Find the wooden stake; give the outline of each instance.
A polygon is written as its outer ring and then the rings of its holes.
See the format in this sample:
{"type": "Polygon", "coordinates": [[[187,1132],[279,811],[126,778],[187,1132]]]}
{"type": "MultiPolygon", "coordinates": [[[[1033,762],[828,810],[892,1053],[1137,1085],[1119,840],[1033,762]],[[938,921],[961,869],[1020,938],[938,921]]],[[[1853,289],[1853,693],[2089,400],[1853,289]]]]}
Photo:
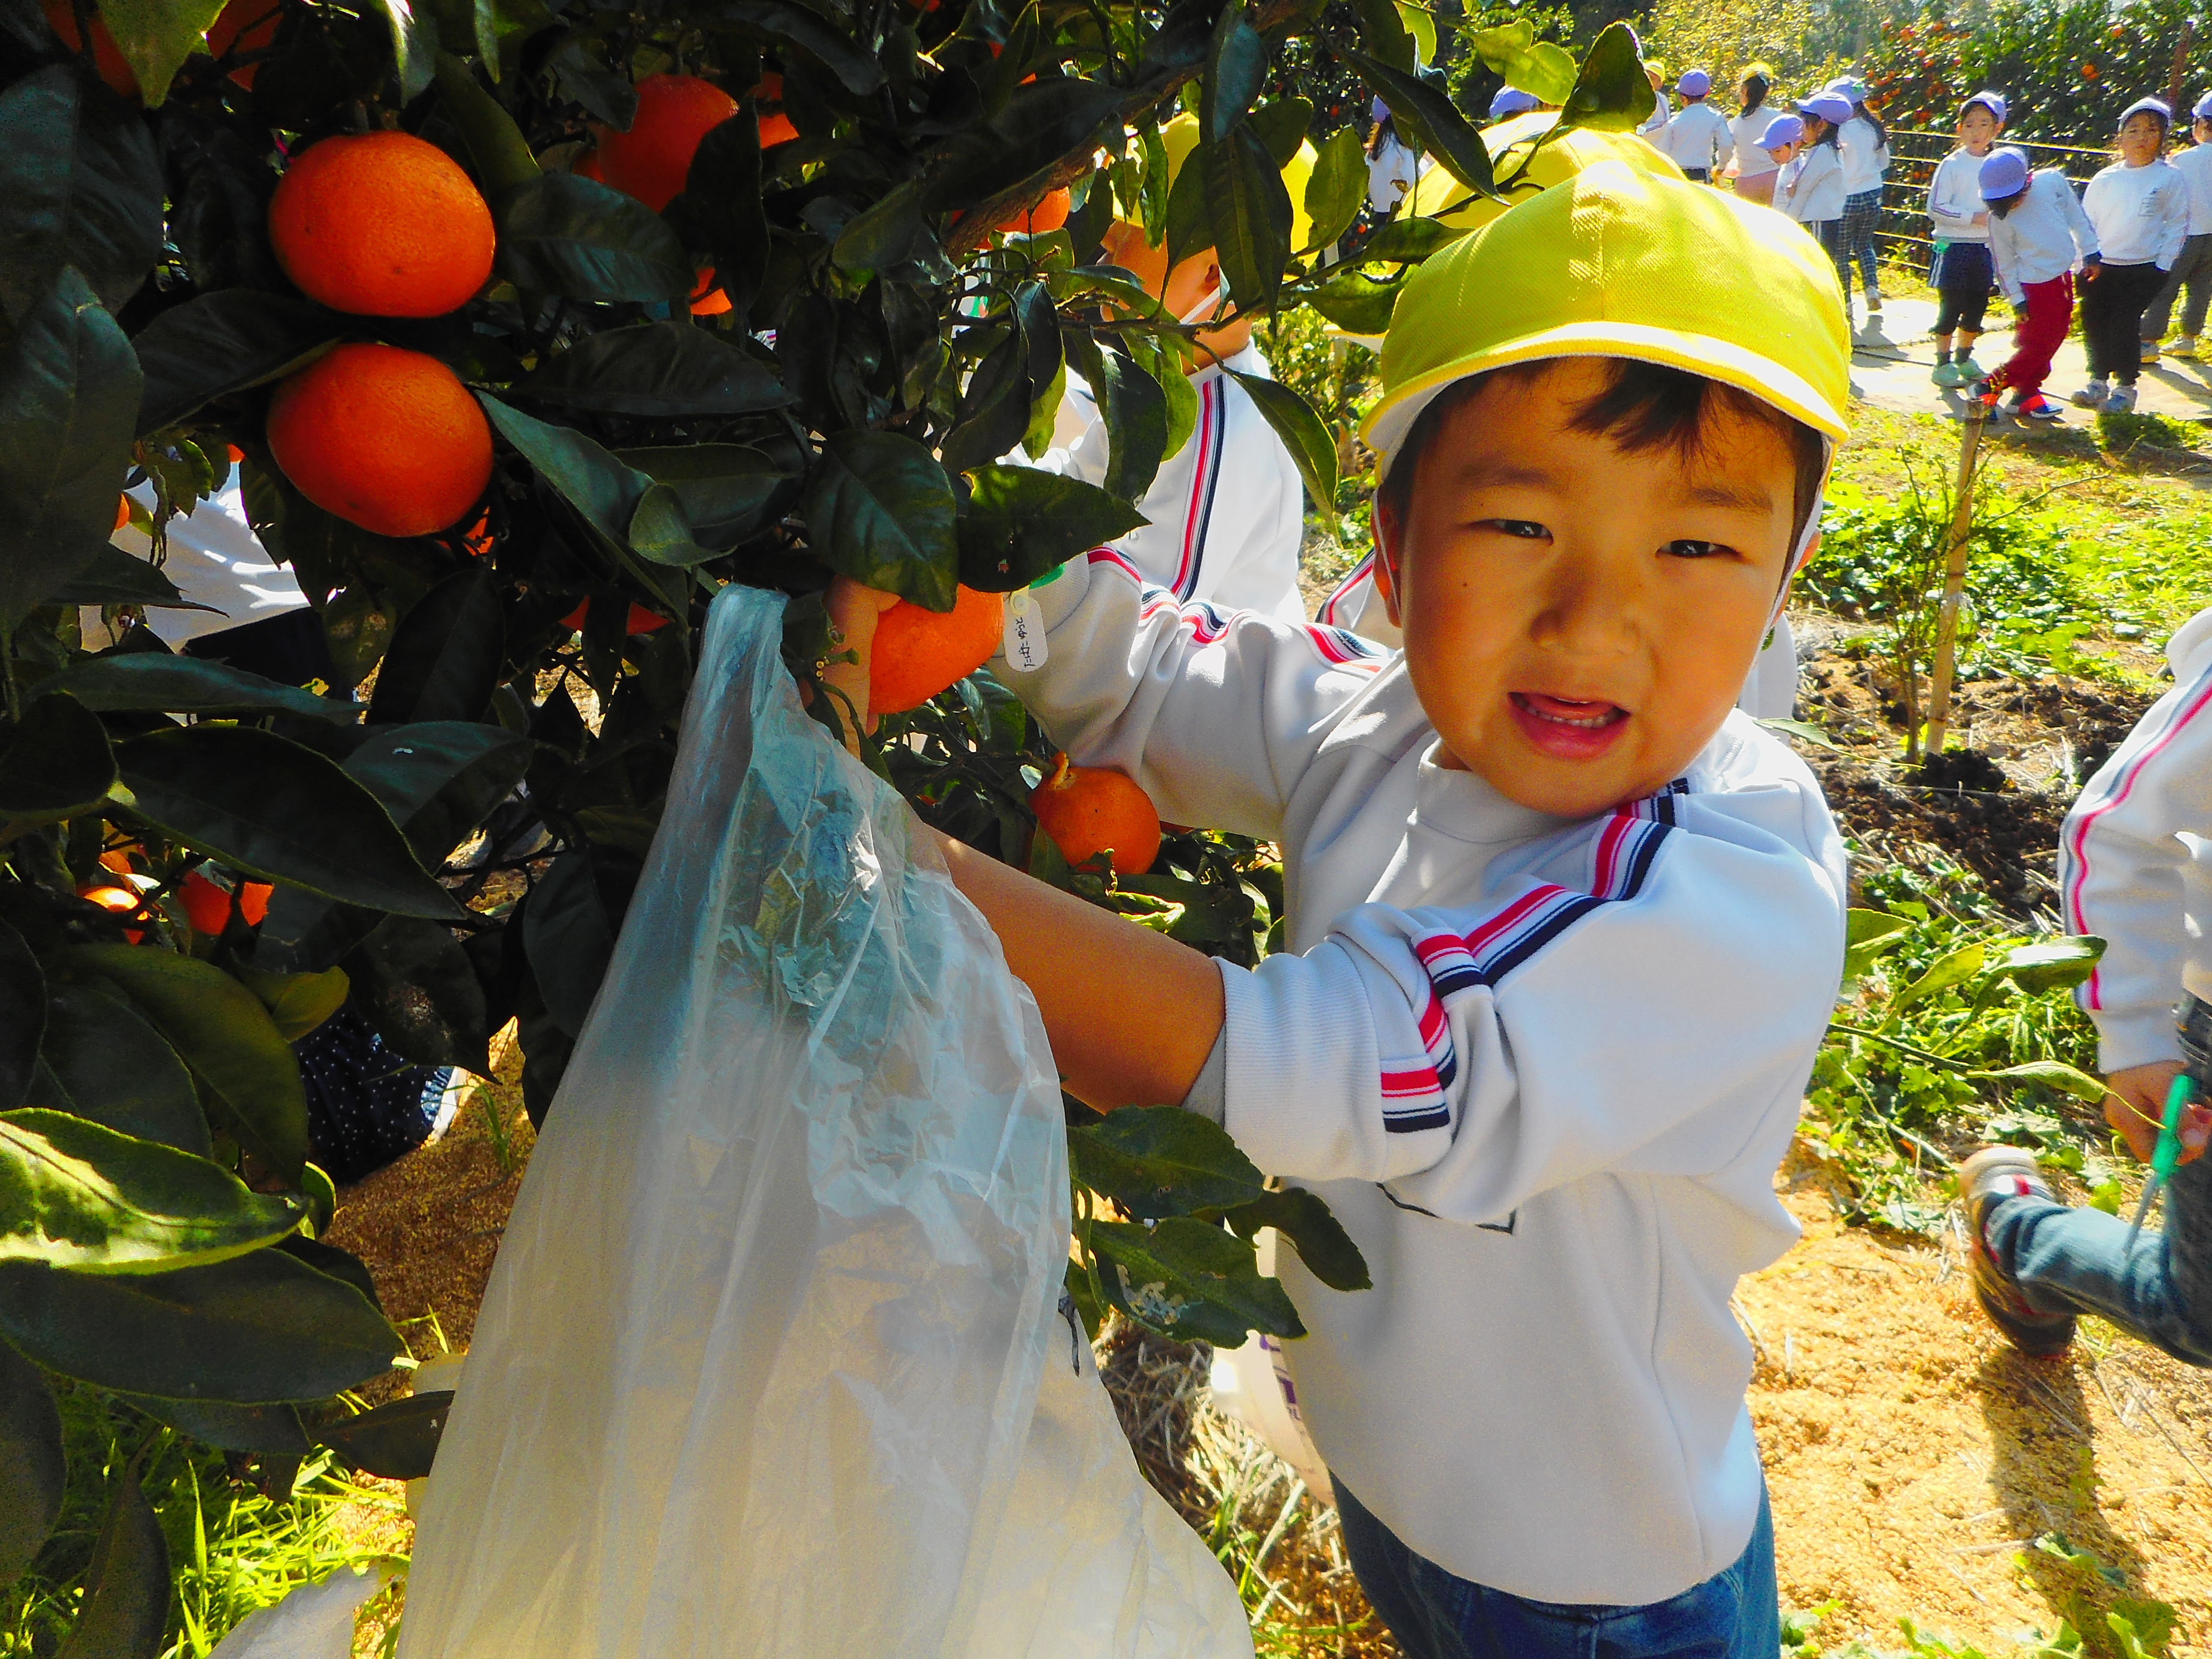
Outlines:
{"type": "Polygon", "coordinates": [[[1957,625],[1968,560],[1972,519],[1972,490],[1979,445],[1985,425],[1986,406],[1977,398],[1962,434],[1943,591],[1940,604],[1931,679],[1925,754],[1941,755],[1947,737],[1948,708],[1955,666],[1957,625]]]}
{"type": "Polygon", "coordinates": [[[2168,106],[2174,113],[2174,124],[2185,132],[2189,126],[2189,118],[2183,101],[2188,55],[2193,40],[2194,20],[2185,20],[2172,60],[2167,90],[2168,106]]]}

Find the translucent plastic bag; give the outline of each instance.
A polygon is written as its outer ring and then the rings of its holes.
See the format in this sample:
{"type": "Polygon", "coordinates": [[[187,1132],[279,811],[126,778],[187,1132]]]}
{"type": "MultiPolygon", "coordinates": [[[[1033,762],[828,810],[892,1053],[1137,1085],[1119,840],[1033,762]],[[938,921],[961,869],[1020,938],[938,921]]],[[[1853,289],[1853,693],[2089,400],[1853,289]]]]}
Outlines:
{"type": "Polygon", "coordinates": [[[734,586],[715,601],[665,817],[603,988],[528,1166],[424,1502],[403,1624],[402,1659],[701,1659],[721,1656],[1249,1656],[1252,1641],[1234,1589],[1200,1540],[1141,1480],[1079,1335],[1057,1310],[1068,1246],[1066,1164],[1056,1074],[1035,1006],[893,793],[803,715],[779,658],[781,601],[734,586]]]}

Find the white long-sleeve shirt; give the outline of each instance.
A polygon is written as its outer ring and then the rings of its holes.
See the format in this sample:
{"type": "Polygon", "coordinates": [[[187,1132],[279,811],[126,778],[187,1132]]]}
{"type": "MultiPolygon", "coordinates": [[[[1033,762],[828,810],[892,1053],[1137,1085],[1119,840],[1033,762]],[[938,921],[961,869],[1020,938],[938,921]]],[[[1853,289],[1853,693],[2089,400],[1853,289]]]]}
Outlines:
{"type": "Polygon", "coordinates": [[[1810,224],[1841,219],[1844,210],[1845,191],[1841,161],[1835,147],[1821,143],[1806,146],[1784,168],[1778,182],[1774,206],[1802,223],[1810,224]]]}
{"type": "Polygon", "coordinates": [[[2066,178],[2055,169],[2034,173],[2022,198],[2008,214],[2001,216],[1991,209],[1988,227],[1989,241],[1999,284],[2008,300],[2016,307],[2023,301],[2025,285],[2050,281],[2077,266],[2089,254],[2100,252],[2098,234],[2066,178]]]}
{"type": "Polygon", "coordinates": [[[1674,112],[1670,99],[1665,92],[1656,92],[1653,112],[1636,130],[1636,133],[1657,145],[1657,137],[1669,124],[1674,112]]]}
{"type": "Polygon", "coordinates": [[[1650,141],[1681,168],[1717,171],[1727,156],[1732,140],[1727,118],[1703,100],[1686,104],[1650,141]]]}
{"type": "Polygon", "coordinates": [[[2076,991],[2077,1000],[2098,1028],[2101,1066],[2107,1072],[2179,1056],[2172,1016],[2190,949],[2184,922],[2185,869],[2191,859],[2177,831],[2212,839],[2212,609],[2197,614],[2175,634],[2166,648],[2174,683],[2087,784],[2063,826],[2059,849],[2063,915],[2069,932],[2105,938],[2107,948],[2095,971],[2076,991]]]}
{"type": "Polygon", "coordinates": [[[1936,241],[1986,243],[1989,240],[1987,205],[1979,194],[1978,172],[1987,153],[1978,157],[1962,147],[1951,152],[1939,165],[1930,182],[1927,208],[1936,241]],[[1978,215],[1985,222],[1974,222],[1978,215]]]}
{"type": "MultiPolygon", "coordinates": [[[[1150,522],[1116,544],[1147,579],[1183,599],[1209,599],[1221,605],[1303,621],[1305,607],[1297,586],[1298,556],[1304,532],[1304,484],[1288,450],[1242,387],[1215,366],[1191,377],[1200,400],[1196,426],[1182,449],[1164,461],[1138,507],[1150,522]]],[[[1071,375],[1067,397],[1082,430],[1069,445],[1048,450],[1036,465],[1095,484],[1103,484],[1110,441],[1090,388],[1071,375]]],[[[1236,371],[1272,379],[1269,366],[1255,344],[1224,360],[1236,371]]]]}
{"type": "Polygon", "coordinates": [[[2187,234],[2192,236],[2212,234],[2212,145],[2197,145],[2172,155],[2168,163],[2182,174],[2188,186],[2188,213],[2187,234]]]}
{"type": "Polygon", "coordinates": [[[1739,178],[1754,178],[1778,171],[1778,164],[1759,142],[1778,113],[1772,106],[1763,104],[1756,110],[1736,116],[1729,124],[1731,140],[1735,147],[1739,178]]]}
{"type": "Polygon", "coordinates": [[[1841,161],[1845,194],[1856,195],[1880,188],[1891,160],[1887,144],[1879,137],[1873,123],[1856,114],[1839,126],[1837,146],[1841,161]]]}
{"type": "Polygon", "coordinates": [[[1419,175],[1416,154],[1394,135],[1387,138],[1366,162],[1370,181],[1369,201],[1371,212],[1386,217],[1396,214],[1403,197],[1410,192],[1419,175]]]}
{"type": "Polygon", "coordinates": [[[1376,1278],[1372,1291],[1333,1292],[1286,1259],[1282,1277],[1311,1334],[1285,1346],[1301,1409],[1329,1467],[1411,1548],[1455,1574],[1524,1596],[1573,1603],[1644,1603],[1675,1595],[1731,1565],[1747,1544],[1761,1501],[1758,1450],[1744,1398],[1752,1353],[1728,1306],[1737,1278],[1778,1258],[1796,1234],[1772,1187],[1835,994],[1843,941],[1844,877],[1840,842],[1814,779],[1798,758],[1745,718],[1733,715],[1675,785],[1591,818],[1554,818],[1514,804],[1477,775],[1446,767],[1404,665],[1343,631],[1173,603],[1110,548],[1075,561],[1036,594],[1048,632],[1049,661],[1032,674],[994,665],[1074,757],[1133,775],[1168,818],[1274,839],[1284,849],[1290,949],[1252,971],[1226,967],[1225,1127],[1261,1168],[1319,1192],[1360,1246],[1376,1278]]]}
{"type": "Polygon", "coordinates": [[[2138,168],[2118,162],[2100,171],[2087,185],[2081,205],[2095,230],[2104,262],[2120,265],[2154,264],[2162,270],[2172,268],[2189,230],[2189,185],[2186,177],[2161,159],[2138,168]]]}

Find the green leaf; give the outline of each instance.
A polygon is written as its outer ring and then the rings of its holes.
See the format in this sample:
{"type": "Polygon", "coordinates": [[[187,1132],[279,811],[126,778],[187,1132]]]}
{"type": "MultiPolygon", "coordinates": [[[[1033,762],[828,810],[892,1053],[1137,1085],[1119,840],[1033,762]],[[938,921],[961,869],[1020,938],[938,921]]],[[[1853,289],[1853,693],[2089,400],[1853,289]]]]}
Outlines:
{"type": "Polygon", "coordinates": [[[2039,1060],[1996,1070],[1970,1072],[1966,1074],[1971,1079],[2039,1083],[2092,1105],[2101,1103],[2109,1091],[2102,1081],[2064,1063],[2053,1060],[2039,1060]]]}
{"type": "Polygon", "coordinates": [[[476,720],[483,715],[504,668],[505,626],[498,590],[487,570],[473,566],[441,581],[406,611],[385,654],[367,719],[373,724],[401,724],[418,720],[476,720]]]}
{"type": "Polygon", "coordinates": [[[898,185],[848,222],[837,235],[833,250],[833,262],[842,271],[866,271],[904,264],[910,261],[942,262],[942,251],[928,228],[921,180],[908,180],[898,185]]]}
{"type": "Polygon", "coordinates": [[[188,1071],[169,1043],[118,994],[98,981],[55,983],[49,988],[46,1028],[41,1054],[46,1070],[27,1103],[70,1112],[113,1130],[204,1157],[212,1151],[210,1133],[188,1071]]]}
{"type": "Polygon", "coordinates": [[[497,238],[494,271],[525,290],[593,301],[674,301],[686,300],[696,281],[691,264],[674,231],[661,216],[632,197],[607,185],[564,172],[548,172],[500,196],[493,206],[497,238]]]}
{"type": "Polygon", "coordinates": [[[1462,239],[1468,232],[1428,218],[1414,216],[1393,219],[1376,229],[1353,258],[1363,264],[1385,261],[1412,264],[1425,258],[1462,239]]]}
{"type": "Polygon", "coordinates": [[[1443,90],[1364,52],[1347,52],[1344,58],[1391,108],[1397,121],[1412,131],[1427,151],[1464,185],[1485,196],[1495,195],[1490,155],[1480,137],[1443,90]]]}
{"type": "Polygon", "coordinates": [[[429,1474],[454,1396],[451,1391],[438,1390],[403,1399],[368,1412],[323,1424],[317,1429],[318,1438],[340,1453],[354,1467],[382,1478],[403,1480],[421,1479],[429,1474]]]}
{"type": "Polygon", "coordinates": [[[100,0],[99,13],[135,76],[146,107],[161,106],[179,70],[191,53],[208,52],[204,33],[223,9],[224,0],[100,0]]]}
{"type": "Polygon", "coordinates": [[[1069,362],[1088,381],[1109,439],[1109,457],[1103,486],[1108,494],[1131,503],[1142,500],[1156,477],[1167,446],[1168,399],[1152,374],[1123,353],[1102,350],[1088,335],[1077,329],[1066,334],[1069,362]]]}
{"type": "Polygon", "coordinates": [[[135,425],[141,437],[186,421],[209,402],[295,372],[339,337],[340,320],[319,306],[290,296],[235,288],[207,293],[159,313],[132,341],[143,374],[143,388],[135,425]]]}
{"type": "Polygon", "coordinates": [[[374,0],[374,9],[382,12],[391,34],[403,102],[410,102],[429,87],[436,70],[437,39],[434,25],[426,14],[418,13],[409,0],[374,0]]]}
{"type": "Polygon", "coordinates": [[[961,584],[981,591],[1007,592],[1028,585],[1069,559],[1148,522],[1123,500],[1082,481],[1024,466],[994,464],[969,474],[974,489],[958,520],[961,584]]]}
{"type": "Polygon", "coordinates": [[[1335,441],[1302,396],[1275,380],[1224,368],[1243,388],[1291,453],[1316,510],[1333,511],[1337,483],[1337,455],[1335,441]]]}
{"type": "Polygon", "coordinates": [[[1581,127],[1599,131],[1632,131],[1650,116],[1656,106],[1656,95],[1643,67],[1636,35],[1626,22],[1609,23],[1600,33],[1583,61],[1576,84],[1564,102],[1559,128],[1581,127]]]}
{"type": "Polygon", "coordinates": [[[65,693],[38,696],[15,726],[0,729],[0,819],[27,823],[53,822],[75,817],[102,804],[117,783],[116,763],[101,722],[82,703],[65,693]]]}
{"type": "Polygon", "coordinates": [[[65,1489],[66,1467],[61,1422],[52,1389],[40,1370],[0,1342],[0,1590],[13,1583],[30,1566],[59,1517],[65,1489]]]}
{"type": "MultiPolygon", "coordinates": [[[[289,1044],[295,1043],[325,1023],[344,1005],[351,988],[348,975],[337,967],[317,973],[274,974],[251,968],[240,968],[238,975],[267,1010],[282,1038],[289,1044]]],[[[414,922],[412,919],[386,918],[386,923],[404,920],[410,925],[435,927],[435,924],[414,922]]],[[[311,1183],[321,1173],[311,1164],[307,1168],[311,1183]]],[[[319,1233],[330,1218],[325,1216],[316,1224],[319,1233]]]]}
{"type": "Polygon", "coordinates": [[[1876,958],[1902,944],[1911,926],[1909,919],[1883,912],[1854,908],[1847,912],[1847,939],[1843,978],[1846,984],[1853,983],[1870,969],[1876,958]]]}
{"type": "Polygon", "coordinates": [[[1188,157],[1173,181],[1169,198],[1165,227],[1165,240],[1170,270],[1215,245],[1215,234],[1211,218],[1210,187],[1200,158],[1206,146],[1202,145],[1188,157]]]}
{"type": "Polygon", "coordinates": [[[1109,85],[1085,79],[1056,78],[1018,87],[1006,106],[982,125],[956,135],[934,152],[927,173],[926,203],[932,212],[959,211],[1034,180],[1066,155],[1085,146],[1105,123],[1117,119],[1123,94],[1109,85]]]}
{"type": "Polygon", "coordinates": [[[1382,61],[1410,75],[1416,64],[1416,43],[1405,27],[1402,12],[1389,0],[1352,0],[1352,9],[1359,21],[1358,38],[1382,61]]]}
{"type": "Polygon", "coordinates": [[[1250,112],[1248,119],[1252,131],[1260,137],[1278,169],[1286,168],[1296,156],[1311,125],[1315,108],[1310,100],[1301,95],[1279,97],[1250,112]]]}
{"type": "Polygon", "coordinates": [[[209,1267],[140,1277],[88,1277],[31,1265],[0,1266],[0,1333],[46,1368],[106,1388],[182,1400],[252,1404],[324,1399],[384,1372],[406,1348],[396,1332],[358,1290],[311,1267],[283,1250],[270,1248],[209,1267]]]}
{"type": "MultiPolygon", "coordinates": [[[[131,451],[140,393],[140,372],[128,340],[74,267],[63,268],[52,288],[23,311],[13,339],[0,356],[0,628],[9,624],[80,573],[107,543],[131,451]]],[[[9,249],[0,244],[0,271],[10,268],[9,249]]],[[[6,154],[4,124],[0,124],[0,156],[6,154]]],[[[0,180],[0,201],[6,200],[7,184],[0,180]]]]}
{"type": "Polygon", "coordinates": [[[1199,408],[1199,395],[1186,370],[1186,362],[1180,350],[1164,337],[1157,339],[1133,334],[1124,338],[1131,360],[1152,379],[1165,398],[1168,422],[1163,460],[1176,456],[1194,431],[1199,408]]]}
{"type": "Polygon", "coordinates": [[[1983,966],[1986,948],[1978,942],[1961,946],[1940,958],[1922,975],[1893,994],[1887,1011],[1892,1018],[1909,1007],[1939,994],[1979,973],[1983,966]]]}
{"type": "Polygon", "coordinates": [[[143,1494],[134,1463],[126,1463],[121,1471],[116,1493],[94,1547],[79,1614],[71,1632],[55,1651],[55,1659],[156,1659],[164,1644],[171,1589],[169,1549],[158,1517],[143,1494]]]}
{"type": "Polygon", "coordinates": [[[437,868],[477,830],[521,780],[533,748],[527,738],[496,727],[471,722],[421,722],[374,734],[349,757],[345,769],[382,803],[425,866],[437,868]]]}
{"type": "Polygon", "coordinates": [[[1305,186],[1304,206],[1311,228],[1306,249],[1293,250],[1301,252],[1332,246],[1345,234],[1366,201],[1369,187],[1364,152],[1355,127],[1347,126],[1339,129],[1318,147],[1316,162],[1305,186]]]}
{"type": "Polygon", "coordinates": [[[720,15],[780,44],[797,49],[835,76],[857,98],[876,93],[885,83],[883,66],[873,55],[857,47],[845,33],[809,8],[785,0],[733,0],[720,15]]]}
{"type": "Polygon", "coordinates": [[[1260,33],[1249,23],[1244,0],[1228,0],[1220,9],[1201,85],[1200,118],[1201,143],[1222,143],[1237,128],[1261,88],[1267,68],[1267,49],[1260,33]]]}
{"type": "Polygon", "coordinates": [[[1202,169],[1213,242],[1230,295],[1241,308],[1265,309],[1273,304],[1289,258],[1293,216],[1286,186],[1261,138],[1247,125],[1240,125],[1219,143],[1200,147],[1189,164],[1202,169]]]}
{"type": "Polygon", "coordinates": [[[764,527],[768,511],[791,477],[763,451],[737,444],[696,444],[615,451],[617,459],[673,489],[693,537],[708,545],[724,549],[764,527]]]}
{"type": "Polygon", "coordinates": [[[296,1197],[258,1195],[219,1164],[152,1141],[135,1139],[66,1113],[29,1108],[0,1115],[0,1261],[33,1261],[89,1273],[143,1273],[214,1263],[272,1243],[296,1230],[306,1211],[296,1197]]]}
{"type": "Polygon", "coordinates": [[[1561,105],[1570,95],[1577,82],[1577,69],[1571,55],[1556,45],[1535,40],[1534,25],[1524,18],[1499,26],[1463,30],[1467,40],[1488,67],[1514,87],[1530,93],[1545,104],[1561,105]]]}
{"type": "Polygon", "coordinates": [[[1839,747],[1817,725],[1796,720],[1774,718],[1756,718],[1755,722],[1766,730],[1793,738],[1832,752],[1842,752],[1839,747]]]}
{"type": "Polygon", "coordinates": [[[1144,1324],[1179,1340],[1203,1340],[1218,1346],[1238,1346],[1253,1329],[1279,1337],[1302,1337],[1305,1329],[1279,1284],[1258,1273],[1252,1245],[1212,1223],[1176,1216],[1148,1227],[1135,1223],[1092,1222],[1088,1232],[1093,1248],[1115,1274],[1122,1304],[1144,1324]]]}
{"type": "Polygon", "coordinates": [[[1067,1130],[1070,1164],[1075,1178],[1137,1220],[1151,1220],[1250,1204],[1266,1195],[1264,1178],[1223,1128],[1207,1118],[1176,1107],[1121,1107],[1096,1123],[1067,1130]]]}
{"type": "Polygon", "coordinates": [[[75,575],[53,590],[48,602],[66,605],[135,605],[145,607],[192,610],[216,614],[214,606],[186,601],[167,575],[148,562],[130,554],[109,542],[102,542],[75,575]]]}
{"type": "Polygon", "coordinates": [[[898,434],[848,429],[828,435],[809,482],[805,509],[815,555],[831,568],[873,587],[898,594],[929,609],[946,612],[954,605],[958,557],[954,496],[943,465],[921,443],[898,434]]]}
{"type": "Polygon", "coordinates": [[[344,967],[360,1012],[401,1057],[420,1066],[458,1065],[480,1075],[489,1074],[487,1010],[482,984],[450,929],[416,918],[387,917],[345,958],[344,967]]]}
{"type": "Polygon", "coordinates": [[[303,745],[255,728],[204,725],[136,738],[120,746],[117,763],[139,815],[172,836],[261,879],[302,887],[327,898],[393,913],[443,920],[464,914],[450,895],[429,877],[381,805],[335,763],[303,745]]]}
{"type": "Polygon", "coordinates": [[[536,420],[481,392],[477,397],[498,432],[528,459],[542,477],[614,548],[626,547],[629,523],[651,480],[620,462],[608,451],[580,432],[536,420]]]}
{"type": "Polygon", "coordinates": [[[513,388],[510,396],[598,412],[647,416],[738,415],[781,407],[792,401],[770,367],[714,334],[684,322],[647,323],[586,335],[513,388]]]}
{"type": "Polygon", "coordinates": [[[0,918],[0,1111],[10,1110],[22,1104],[30,1089],[47,1022],[47,994],[44,974],[29,947],[14,927],[0,918]]]}
{"type": "Polygon", "coordinates": [[[161,252],[163,204],[162,171],[147,122],[74,63],[40,69],[0,92],[0,308],[18,322],[46,299],[62,268],[74,265],[104,306],[118,310],[139,289],[161,252]]]}
{"type": "Polygon", "coordinates": [[[2088,979],[2106,949],[2106,940],[2094,936],[2064,936],[2015,947],[1989,970],[1993,979],[2010,979],[2026,992],[2039,993],[2073,988],[2088,979]]]}
{"type": "MultiPolygon", "coordinates": [[[[167,1041],[199,1082],[207,1108],[232,1134],[290,1185],[299,1184],[307,1152],[307,1107],[296,1060],[253,992],[208,963],[147,946],[93,945],[66,947],[57,958],[66,971],[102,981],[124,994],[167,1041]]],[[[180,1393],[148,1385],[150,1393],[180,1393]]]]}
{"type": "Polygon", "coordinates": [[[278,712],[342,724],[357,722],[362,711],[356,703],[319,696],[217,661],[155,651],[136,651],[83,660],[38,684],[31,694],[36,697],[63,691],[88,709],[101,712],[161,712],[212,714],[278,712]]]}
{"type": "Polygon", "coordinates": [[[117,1396],[139,1411],[186,1434],[204,1445],[228,1451],[257,1452],[276,1456],[305,1457],[313,1449],[295,1407],[283,1404],[254,1406],[173,1400],[141,1394],[122,1393],[117,1396]]]}
{"type": "Polygon", "coordinates": [[[617,928],[599,890],[591,854],[581,849],[562,854],[532,889],[523,908],[523,939],[537,986],[549,1012],[569,1038],[580,1036],[613,951],[617,928]]]}
{"type": "Polygon", "coordinates": [[[1301,286],[1286,297],[1292,301],[1309,305],[1341,329],[1356,335],[1380,337],[1385,333],[1404,283],[1403,271],[1395,271],[1384,280],[1376,280],[1354,263],[1347,262],[1331,268],[1319,281],[1301,286]]]}

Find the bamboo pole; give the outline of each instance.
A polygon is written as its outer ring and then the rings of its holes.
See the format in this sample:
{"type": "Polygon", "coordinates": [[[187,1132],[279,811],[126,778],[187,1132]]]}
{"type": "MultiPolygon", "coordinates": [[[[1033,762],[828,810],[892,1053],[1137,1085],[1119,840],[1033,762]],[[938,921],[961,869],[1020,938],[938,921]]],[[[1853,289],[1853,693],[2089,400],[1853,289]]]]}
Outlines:
{"type": "Polygon", "coordinates": [[[1955,665],[1958,619],[1968,561],[1972,518],[1972,489],[1979,447],[1986,422],[1986,404],[1976,398],[1962,433],[1943,589],[1938,612],[1924,754],[1941,755],[1948,733],[1948,711],[1955,665]]]}

